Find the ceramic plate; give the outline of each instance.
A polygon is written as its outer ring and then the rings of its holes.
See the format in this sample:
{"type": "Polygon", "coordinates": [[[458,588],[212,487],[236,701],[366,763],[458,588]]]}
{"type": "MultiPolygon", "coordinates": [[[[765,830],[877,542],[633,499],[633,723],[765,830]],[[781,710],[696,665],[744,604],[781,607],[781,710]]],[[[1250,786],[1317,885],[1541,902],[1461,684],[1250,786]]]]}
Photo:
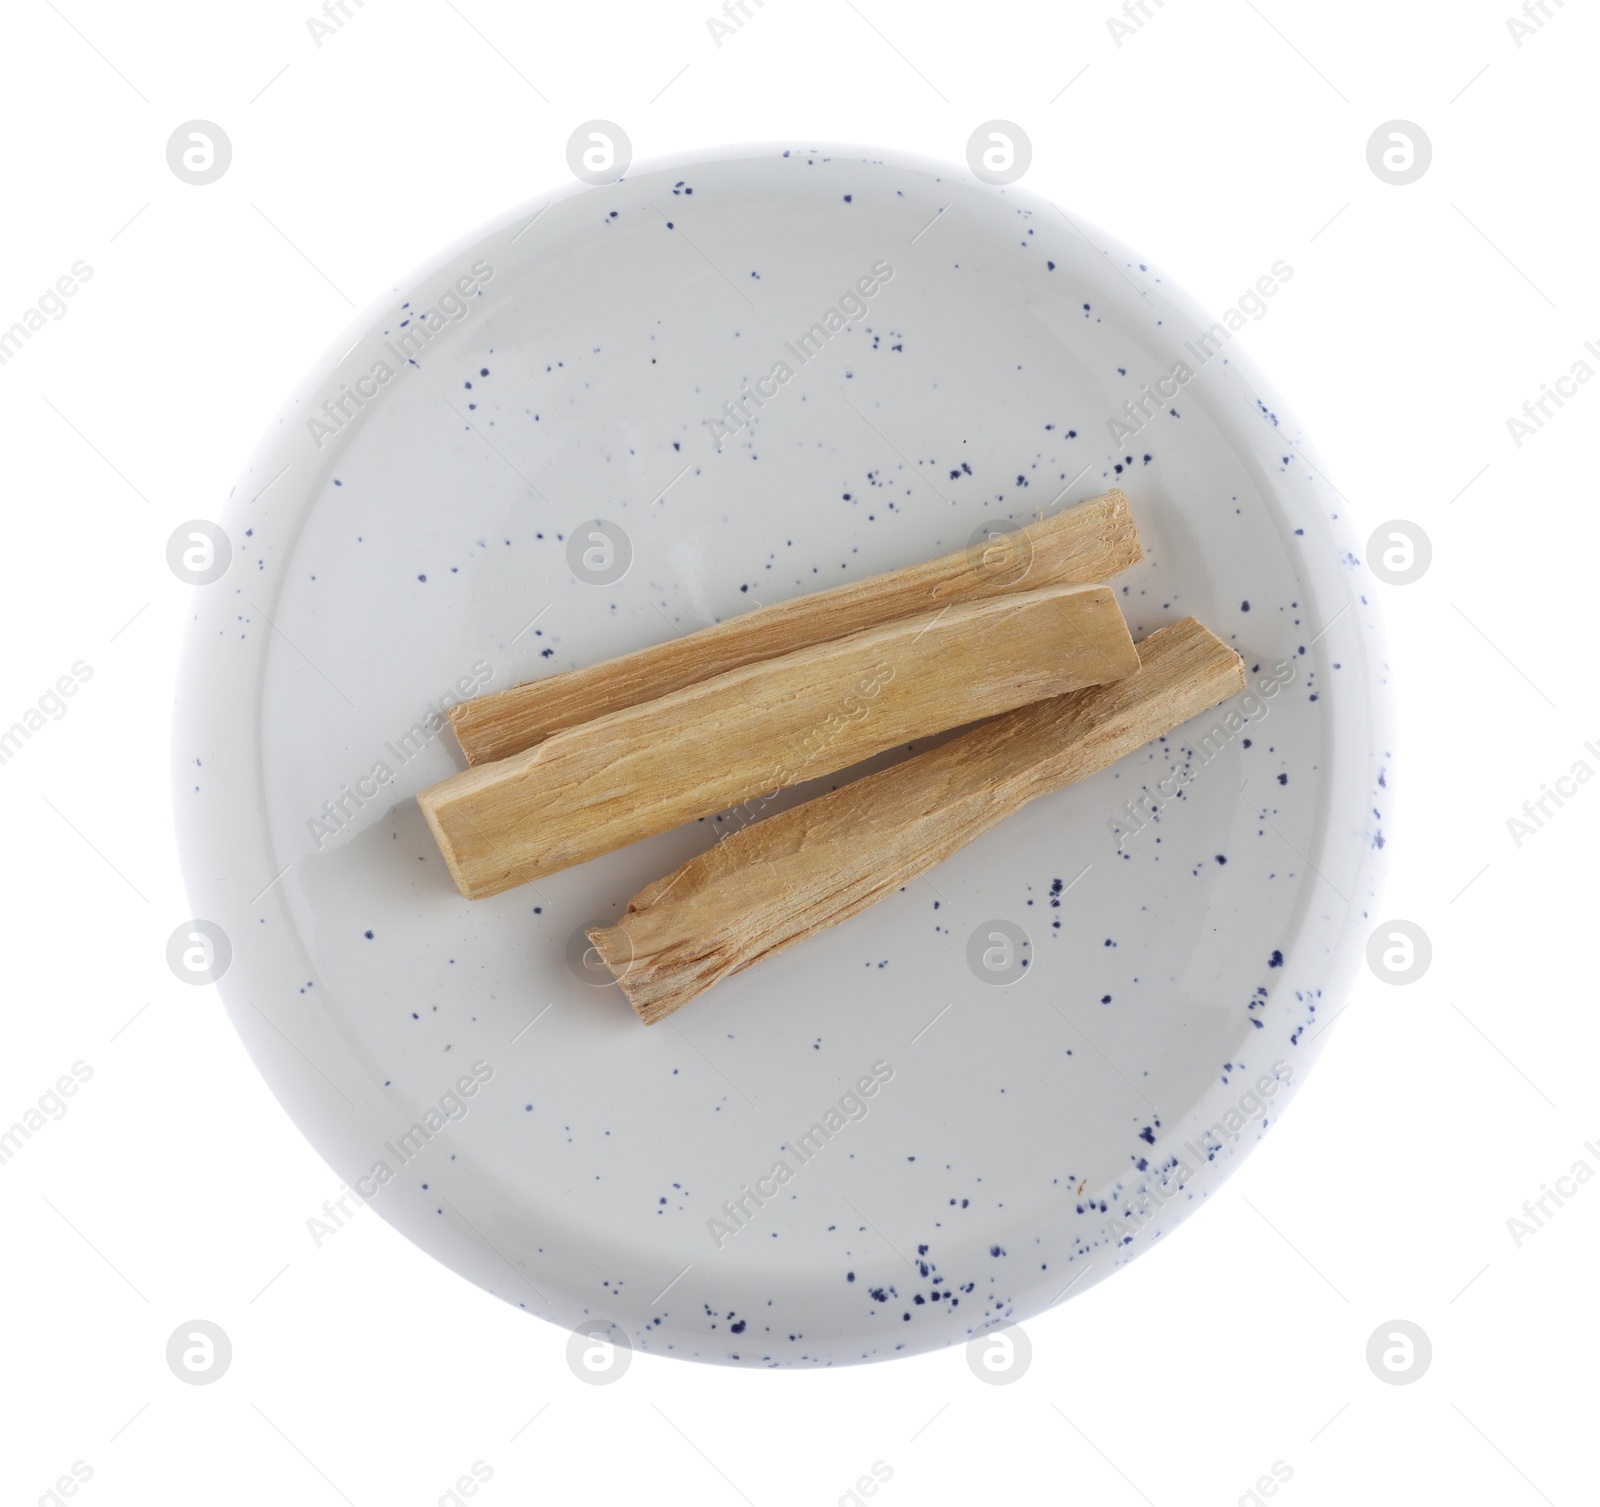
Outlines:
{"type": "Polygon", "coordinates": [[[1045,200],[937,164],[855,149],[743,147],[657,165],[527,204],[399,286],[318,365],[267,436],[220,519],[178,553],[196,586],[175,731],[176,817],[196,919],[173,944],[177,966],[211,979],[274,1092],[347,1186],[316,1241],[365,1203],[444,1263],[529,1313],[659,1354],[752,1366],[824,1366],[926,1351],[1038,1313],[1110,1275],[1195,1210],[1274,1122],[1306,1075],[1359,956],[1383,841],[1387,723],[1382,645],[1342,506],[1295,426],[1235,346],[1250,309],[1211,319],[1149,266],[1045,200]],[[465,764],[441,716],[451,701],[581,666],[771,603],[966,546],[981,530],[1058,510],[1117,484],[1128,492],[1148,557],[1115,583],[1135,638],[1191,613],[1239,648],[1252,690],[1085,783],[1047,797],[877,907],[718,987],[652,1029],[586,963],[582,928],[617,917],[632,893],[716,840],[712,818],[486,901],[458,897],[413,797],[465,764]]]}

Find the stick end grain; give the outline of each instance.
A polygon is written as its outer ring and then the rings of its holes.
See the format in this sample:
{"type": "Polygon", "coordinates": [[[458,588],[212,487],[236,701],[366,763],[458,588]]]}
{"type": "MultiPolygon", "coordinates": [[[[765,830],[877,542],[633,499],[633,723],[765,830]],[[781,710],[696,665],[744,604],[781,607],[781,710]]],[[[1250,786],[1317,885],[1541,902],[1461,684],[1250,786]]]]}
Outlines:
{"type": "Polygon", "coordinates": [[[608,968],[639,1019],[647,1026],[655,1024],[677,1010],[686,1001],[686,997],[664,996],[648,988],[646,976],[633,972],[634,952],[633,940],[623,923],[613,926],[588,928],[585,935],[608,968]]]}
{"type": "Polygon", "coordinates": [[[1106,683],[1123,679],[1138,672],[1141,664],[1140,652],[1134,642],[1113,588],[1104,584],[1066,589],[1061,600],[1061,620],[1066,638],[1094,668],[1092,677],[1085,684],[1106,683]],[[1085,603],[1092,604],[1091,632],[1086,632],[1081,610],[1085,603]]]}
{"type": "Polygon", "coordinates": [[[1103,494],[1026,526],[1016,537],[1027,552],[1025,569],[1015,585],[1025,578],[1035,582],[1097,582],[1116,575],[1141,561],[1145,555],[1126,495],[1120,488],[1112,488],[1103,494]]]}
{"type": "Polygon", "coordinates": [[[1100,517],[1101,539],[1106,561],[1104,573],[1108,575],[1117,574],[1144,559],[1142,544],[1125,493],[1119,488],[1112,488],[1095,501],[1103,505],[1100,517]]]}
{"type": "Polygon", "coordinates": [[[419,793],[417,801],[455,885],[462,896],[468,899],[478,898],[473,891],[457,860],[453,843],[443,823],[435,793],[440,787],[436,786],[419,793]]]}
{"type": "MultiPolygon", "coordinates": [[[[453,732],[464,753],[467,752],[467,743],[473,720],[470,711],[470,702],[456,702],[445,710],[453,732]]],[[[470,763],[471,757],[469,752],[468,757],[470,763]]]]}
{"type": "Polygon", "coordinates": [[[452,731],[469,765],[475,765],[493,759],[496,755],[496,732],[501,713],[494,697],[485,697],[481,705],[474,701],[455,703],[446,710],[452,731]]]}
{"type": "Polygon", "coordinates": [[[1191,679],[1199,683],[1215,676],[1216,704],[1245,689],[1247,679],[1243,660],[1238,651],[1221,639],[1192,615],[1150,635],[1139,645],[1142,661],[1156,645],[1163,647],[1181,663],[1191,679]]]}

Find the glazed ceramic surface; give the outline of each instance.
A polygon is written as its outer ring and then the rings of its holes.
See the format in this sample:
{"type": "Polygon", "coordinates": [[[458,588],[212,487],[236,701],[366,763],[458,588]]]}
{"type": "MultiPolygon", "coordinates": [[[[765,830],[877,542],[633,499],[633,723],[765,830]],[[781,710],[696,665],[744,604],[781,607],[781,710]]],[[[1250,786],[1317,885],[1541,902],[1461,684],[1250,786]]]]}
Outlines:
{"type": "Polygon", "coordinates": [[[532,1314],[664,1355],[761,1367],[858,1363],[953,1344],[1088,1290],[1195,1211],[1275,1121],[1312,1064],[1363,946],[1387,812],[1383,647],[1341,501],[1282,408],[1236,350],[1237,311],[1213,321],[1150,267],[1045,200],[937,164],[858,151],[749,147],[633,170],[624,181],[532,201],[395,289],[316,368],[269,433],[219,519],[232,546],[225,574],[196,592],[174,730],[177,821],[194,911],[228,938],[221,996],[268,1082],[350,1191],[442,1262],[532,1314]],[[1147,558],[1115,583],[1135,638],[1191,613],[1239,648],[1252,690],[1083,784],[1050,795],[878,906],[737,977],[648,1030],[585,957],[582,927],[619,916],[630,894],[716,840],[708,819],[486,901],[457,895],[413,797],[465,764],[440,714],[454,700],[586,665],[773,602],[963,547],[984,529],[1058,510],[1117,484],[1128,492],[1147,558]]]}

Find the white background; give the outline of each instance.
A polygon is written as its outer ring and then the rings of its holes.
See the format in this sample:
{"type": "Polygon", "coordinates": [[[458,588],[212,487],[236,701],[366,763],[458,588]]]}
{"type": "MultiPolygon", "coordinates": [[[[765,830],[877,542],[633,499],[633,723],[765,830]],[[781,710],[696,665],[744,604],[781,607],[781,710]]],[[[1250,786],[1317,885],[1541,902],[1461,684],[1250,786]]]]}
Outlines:
{"type": "Polygon", "coordinates": [[[1519,449],[1505,421],[1600,342],[1594,287],[1594,9],[1569,2],[1516,45],[1503,4],[1169,0],[1117,46],[1105,2],[935,9],[906,0],[770,0],[718,49],[701,0],[534,9],[502,0],[370,0],[317,48],[302,0],[229,4],[6,0],[0,328],[81,258],[94,275],[0,371],[4,506],[0,725],[9,725],[79,659],[94,677],[0,772],[7,979],[0,1126],[23,1114],[77,1060],[94,1076],[1,1170],[0,1489],[30,1504],[81,1460],[84,1503],[436,1503],[477,1460],[494,1472],[473,1500],[836,1503],[876,1461],[893,1470],[876,1503],[1069,1498],[1101,1505],[1237,1503],[1277,1461],[1293,1470],[1276,1503],[1593,1503],[1596,1178],[1517,1246],[1506,1221],[1581,1158],[1600,1172],[1593,970],[1581,950],[1591,929],[1600,785],[1587,785],[1519,848],[1505,823],[1600,738],[1586,616],[1595,574],[1593,445],[1600,383],[1577,394],[1519,449]],[[167,712],[188,596],[163,557],[178,522],[215,515],[262,426],[355,309],[473,226],[566,180],[569,132],[595,116],[623,124],[639,157],[745,139],[874,143],[962,162],[972,128],[997,116],[1020,123],[1035,148],[1025,185],[1117,235],[1218,312],[1282,257],[1297,273],[1244,338],[1315,440],[1365,537],[1397,516],[1428,531],[1434,563],[1417,584],[1382,589],[1403,715],[1387,911],[1428,931],[1434,963],[1408,987],[1363,978],[1292,1112],[1205,1210],[1135,1266],[1027,1326],[1033,1364],[1009,1386],[981,1385],[960,1350],[827,1374],[745,1374],[641,1356],[609,1387],[582,1386],[565,1364],[566,1335],[474,1290],[366,1213],[316,1249],[305,1222],[339,1186],[257,1077],[211,991],[179,985],[163,960],[167,935],[188,913],[169,832],[167,712]],[[235,1357],[216,1385],[182,1386],[164,1362],[167,1335],[194,1317],[223,1326],[235,1357]],[[1396,117],[1420,123],[1435,148],[1430,171],[1407,187],[1380,182],[1365,160],[1369,135],[1396,117]],[[234,163],[208,188],[178,182],[164,155],[173,128],[198,117],[223,125],[234,163]],[[1365,1362],[1369,1334],[1398,1317],[1426,1330],[1434,1360],[1412,1385],[1384,1385],[1365,1362]]]}

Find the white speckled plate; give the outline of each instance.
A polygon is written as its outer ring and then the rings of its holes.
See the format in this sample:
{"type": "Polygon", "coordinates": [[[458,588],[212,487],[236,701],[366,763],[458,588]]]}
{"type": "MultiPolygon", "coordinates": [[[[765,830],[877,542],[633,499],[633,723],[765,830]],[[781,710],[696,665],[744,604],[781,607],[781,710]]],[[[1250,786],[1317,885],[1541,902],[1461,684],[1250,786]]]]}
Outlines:
{"type": "Polygon", "coordinates": [[[226,932],[232,960],[219,986],[235,1023],[283,1104],[360,1201],[472,1281],[562,1326],[610,1331],[653,1353],[755,1366],[841,1364],[930,1349],[1035,1313],[1113,1273],[1198,1205],[1279,1116],[1356,966],[1382,845],[1387,724],[1382,643],[1340,503],[1282,410],[1221,330],[1151,268],[1029,192],[983,186],[962,169],[850,149],[748,147],[649,168],[532,203],[454,248],[388,298],[319,364],[263,444],[220,520],[232,544],[226,574],[197,587],[175,730],[176,813],[195,914],[226,932]],[[412,797],[463,764],[438,711],[448,699],[587,664],[754,607],[964,546],[979,528],[1095,496],[1113,483],[1128,490],[1148,557],[1118,583],[1135,637],[1193,613],[1241,649],[1257,690],[1084,784],[1046,798],[878,907],[719,987],[649,1030],[583,967],[580,931],[714,839],[704,821],[488,901],[458,897],[412,797]],[[1029,967],[1007,988],[973,967],[999,922],[1023,930],[1029,967]]]}

